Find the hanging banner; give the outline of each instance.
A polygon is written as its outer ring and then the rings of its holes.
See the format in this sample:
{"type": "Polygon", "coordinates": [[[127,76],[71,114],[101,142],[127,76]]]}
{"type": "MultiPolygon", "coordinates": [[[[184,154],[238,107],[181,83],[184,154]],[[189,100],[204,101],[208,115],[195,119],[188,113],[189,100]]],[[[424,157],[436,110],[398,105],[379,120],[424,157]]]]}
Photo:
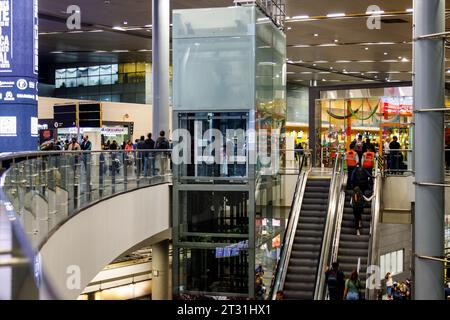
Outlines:
{"type": "Polygon", "coordinates": [[[0,0],[0,118],[9,119],[2,122],[10,124],[2,127],[7,132],[0,132],[0,152],[36,150],[38,143],[37,117],[38,83],[38,0],[0,0]],[[11,128],[15,122],[15,131],[11,128]]]}

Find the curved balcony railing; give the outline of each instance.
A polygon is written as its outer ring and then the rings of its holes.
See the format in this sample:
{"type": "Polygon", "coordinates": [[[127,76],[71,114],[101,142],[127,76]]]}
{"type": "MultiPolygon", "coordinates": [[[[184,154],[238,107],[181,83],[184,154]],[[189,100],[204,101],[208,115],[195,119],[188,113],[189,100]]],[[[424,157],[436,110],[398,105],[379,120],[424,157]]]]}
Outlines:
{"type": "MultiPolygon", "coordinates": [[[[158,184],[172,182],[171,160],[171,150],[135,150],[133,151],[60,151],[13,153],[0,155],[0,228],[0,268],[0,277],[2,284],[0,288],[0,299],[12,299],[24,297],[24,293],[16,292],[5,285],[8,278],[17,277],[17,268],[28,269],[35,281],[35,294],[30,296],[30,292],[26,293],[25,298],[38,298],[37,291],[44,278],[40,272],[39,249],[52,233],[72,217],[84,209],[110,197],[126,192],[158,184]]],[[[21,272],[22,278],[27,277],[27,272],[21,272]]],[[[46,284],[45,288],[52,288],[46,284]]],[[[46,296],[53,296],[50,292],[46,296]]]]}

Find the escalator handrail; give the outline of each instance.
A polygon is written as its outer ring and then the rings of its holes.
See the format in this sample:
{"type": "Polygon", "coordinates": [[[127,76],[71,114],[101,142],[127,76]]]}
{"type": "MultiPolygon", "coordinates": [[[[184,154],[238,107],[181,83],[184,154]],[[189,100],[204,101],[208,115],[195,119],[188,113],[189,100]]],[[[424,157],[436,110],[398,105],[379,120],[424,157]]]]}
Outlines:
{"type": "MultiPolygon", "coordinates": [[[[381,182],[381,174],[378,170],[378,168],[375,168],[375,175],[374,190],[375,196],[372,202],[372,216],[370,230],[369,251],[368,255],[367,266],[378,265],[378,236],[379,232],[378,228],[380,219],[380,213],[382,193],[381,182]]],[[[370,276],[371,275],[367,274],[366,281],[366,289],[365,296],[367,300],[373,300],[375,291],[370,289],[368,282],[370,280],[370,276]]]]}
{"type": "Polygon", "coordinates": [[[335,230],[336,212],[339,205],[340,193],[342,186],[343,158],[341,154],[338,154],[335,161],[330,188],[327,213],[323,239],[321,246],[321,251],[316,277],[316,281],[314,295],[314,300],[322,300],[325,292],[325,280],[323,276],[332,250],[333,230],[335,230]]]}
{"type": "Polygon", "coordinates": [[[281,250],[281,256],[276,265],[271,291],[270,298],[275,301],[276,297],[276,293],[283,288],[288,266],[290,255],[291,253],[296,230],[302,205],[304,192],[306,187],[306,183],[308,175],[311,169],[311,158],[308,162],[310,165],[303,170],[305,160],[310,155],[304,154],[301,161],[300,168],[293,200],[288,220],[288,224],[283,239],[281,250]]]}

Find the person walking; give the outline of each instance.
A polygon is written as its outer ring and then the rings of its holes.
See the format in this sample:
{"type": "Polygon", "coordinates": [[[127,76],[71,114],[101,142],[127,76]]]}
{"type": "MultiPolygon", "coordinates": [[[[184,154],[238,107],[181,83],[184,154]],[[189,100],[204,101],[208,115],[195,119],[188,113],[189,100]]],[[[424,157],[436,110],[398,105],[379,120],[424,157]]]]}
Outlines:
{"type": "Polygon", "coordinates": [[[361,160],[364,152],[364,147],[363,136],[360,134],[359,134],[357,139],[355,142],[355,146],[354,150],[357,152],[359,160],[359,164],[361,164],[361,160]]]}
{"type": "Polygon", "coordinates": [[[373,178],[371,174],[359,164],[358,164],[355,170],[353,171],[351,179],[352,186],[353,188],[358,187],[360,188],[363,193],[365,193],[368,189],[369,191],[369,183],[370,185],[373,178]]]}
{"type": "Polygon", "coordinates": [[[360,233],[360,228],[361,230],[363,226],[362,223],[362,216],[364,209],[365,203],[364,201],[370,202],[373,199],[374,195],[373,195],[369,198],[365,197],[361,190],[357,185],[354,189],[354,192],[351,198],[350,203],[350,204],[353,209],[354,219],[356,233],[359,237],[360,233]]]}
{"type": "Polygon", "coordinates": [[[347,300],[358,300],[360,299],[359,294],[359,292],[362,287],[359,278],[358,272],[355,270],[353,270],[349,279],[346,280],[345,284],[344,295],[344,299],[347,300]]]}
{"type": "Polygon", "coordinates": [[[327,285],[329,294],[330,300],[335,301],[344,299],[343,298],[345,283],[345,276],[343,272],[339,268],[339,262],[333,262],[331,268],[325,272],[325,281],[327,285]]]}
{"type": "Polygon", "coordinates": [[[375,159],[375,153],[373,148],[372,147],[368,147],[367,151],[363,154],[363,157],[361,162],[364,169],[367,170],[372,176],[373,172],[375,159]]]}

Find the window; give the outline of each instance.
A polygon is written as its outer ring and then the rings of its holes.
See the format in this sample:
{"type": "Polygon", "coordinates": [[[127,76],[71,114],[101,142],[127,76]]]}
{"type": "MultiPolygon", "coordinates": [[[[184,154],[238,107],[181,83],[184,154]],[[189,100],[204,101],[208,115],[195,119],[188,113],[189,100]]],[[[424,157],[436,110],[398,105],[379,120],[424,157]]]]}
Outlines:
{"type": "Polygon", "coordinates": [[[404,249],[392,252],[385,254],[380,257],[380,268],[381,276],[384,277],[388,271],[392,274],[390,275],[395,275],[403,272],[403,269],[404,249]]]}

